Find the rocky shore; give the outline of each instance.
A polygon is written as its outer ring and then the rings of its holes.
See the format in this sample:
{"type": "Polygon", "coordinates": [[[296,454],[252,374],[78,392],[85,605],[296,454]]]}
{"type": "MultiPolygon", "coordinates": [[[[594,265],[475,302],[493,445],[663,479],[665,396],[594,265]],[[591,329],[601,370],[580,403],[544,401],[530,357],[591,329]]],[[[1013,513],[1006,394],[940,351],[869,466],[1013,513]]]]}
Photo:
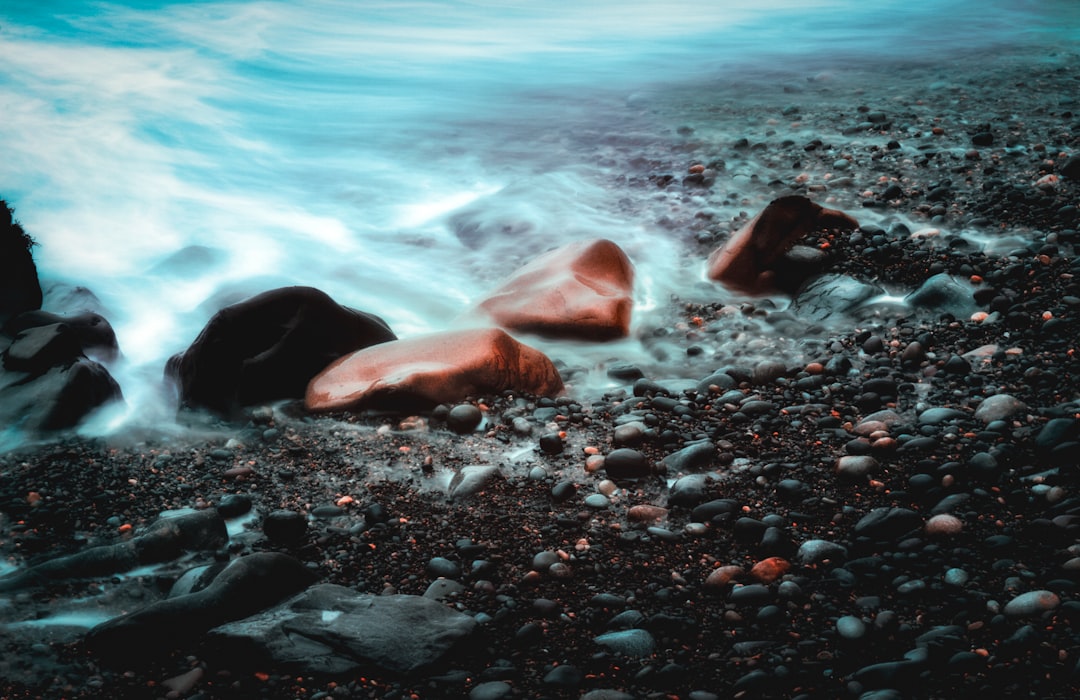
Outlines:
{"type": "MultiPolygon", "coordinates": [[[[120,433],[105,439],[83,439],[61,432],[0,457],[0,697],[380,698],[816,698],[1075,697],[1080,691],[1080,357],[1080,258],[1076,257],[1080,172],[1080,59],[1058,54],[987,65],[977,56],[949,66],[867,67],[852,75],[775,76],[768,89],[733,81],[723,96],[666,91],[636,130],[565,133],[627,193],[624,212],[671,231],[701,263],[765,218],[769,203],[783,197],[817,202],[787,257],[748,256],[761,270],[703,300],[697,292],[667,300],[647,326],[628,324],[623,258],[599,246],[620,274],[586,286],[614,299],[612,326],[589,330],[593,343],[628,333],[652,352],[649,364],[614,357],[599,369],[559,361],[530,374],[532,389],[471,379],[460,397],[423,393],[431,406],[322,403],[257,394],[282,365],[296,366],[294,344],[280,343],[245,375],[226,364],[181,386],[185,434],[120,433]],[[609,379],[603,391],[586,390],[582,377],[600,370],[609,379]],[[793,298],[745,296],[765,284],[793,298]]],[[[60,347],[65,358],[102,345],[56,329],[33,347],[60,347]]],[[[357,321],[378,338],[352,358],[390,346],[393,335],[376,316],[357,321]]],[[[539,364],[501,332],[484,335],[500,355],[539,364]]],[[[170,364],[175,376],[192,378],[193,348],[170,364]]],[[[412,399],[432,385],[425,374],[407,387],[412,399]]],[[[520,340],[539,331],[530,316],[520,340]]]]}

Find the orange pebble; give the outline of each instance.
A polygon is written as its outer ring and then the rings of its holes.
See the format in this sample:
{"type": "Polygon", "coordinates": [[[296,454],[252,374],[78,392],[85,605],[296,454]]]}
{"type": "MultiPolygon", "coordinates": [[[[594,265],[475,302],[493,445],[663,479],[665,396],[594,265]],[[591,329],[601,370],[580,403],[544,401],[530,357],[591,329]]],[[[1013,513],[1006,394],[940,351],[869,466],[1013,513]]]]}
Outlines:
{"type": "Polygon", "coordinates": [[[756,564],[750,571],[751,576],[764,583],[771,583],[780,577],[790,569],[790,563],[786,560],[780,557],[770,557],[756,564]]]}

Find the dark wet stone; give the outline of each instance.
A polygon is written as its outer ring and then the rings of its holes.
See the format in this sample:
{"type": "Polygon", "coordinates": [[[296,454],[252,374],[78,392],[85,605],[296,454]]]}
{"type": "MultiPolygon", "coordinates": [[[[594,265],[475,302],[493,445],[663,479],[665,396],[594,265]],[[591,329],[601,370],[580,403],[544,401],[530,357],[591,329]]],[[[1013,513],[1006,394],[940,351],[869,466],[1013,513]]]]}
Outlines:
{"type": "Polygon", "coordinates": [[[918,421],[920,425],[939,425],[946,422],[965,417],[965,413],[957,409],[946,407],[934,407],[923,411],[918,417],[918,421]]]}
{"type": "Polygon", "coordinates": [[[670,489],[668,496],[668,505],[673,506],[691,507],[701,504],[707,497],[708,486],[710,479],[706,474],[690,474],[677,479],[670,489]]]}
{"type": "Polygon", "coordinates": [[[971,365],[966,359],[958,355],[952,355],[947,359],[942,368],[947,373],[959,375],[965,375],[971,372],[971,365]]]}
{"type": "Polygon", "coordinates": [[[159,655],[171,649],[189,644],[211,628],[220,624],[252,615],[303,589],[313,581],[314,575],[296,559],[279,553],[263,552],[242,557],[232,562],[205,588],[196,592],[162,600],[94,627],[86,638],[87,648],[108,663],[125,664],[159,655]]]}
{"type": "Polygon", "coordinates": [[[307,532],[307,518],[303,513],[287,510],[277,510],[268,514],[263,522],[263,533],[273,542],[286,545],[294,544],[301,540],[307,532]]]}
{"type": "Polygon", "coordinates": [[[717,519],[727,518],[731,516],[739,510],[739,505],[736,501],[729,499],[716,499],[702,504],[694,508],[691,514],[692,519],[696,522],[710,523],[717,519]]]}
{"type": "Polygon", "coordinates": [[[217,504],[217,512],[224,518],[228,519],[235,518],[250,512],[252,505],[252,500],[249,496],[241,494],[229,494],[222,497],[217,504]]]}
{"type": "Polygon", "coordinates": [[[656,643],[652,635],[646,629],[627,629],[607,633],[594,637],[593,641],[597,644],[604,647],[617,654],[637,658],[647,657],[652,654],[656,647],[656,643]]]}
{"type": "Polygon", "coordinates": [[[564,448],[564,444],[562,439],[558,433],[546,433],[540,437],[539,442],[540,449],[544,454],[551,455],[561,454],[564,448]]]}
{"type": "Polygon", "coordinates": [[[883,293],[883,289],[878,286],[860,281],[848,276],[827,274],[811,280],[798,291],[789,309],[799,317],[807,320],[822,321],[827,320],[837,315],[854,312],[867,302],[883,293]]]}
{"type": "Polygon", "coordinates": [[[634,365],[626,363],[614,363],[608,367],[606,373],[610,378],[630,382],[644,378],[644,372],[638,367],[634,365]]]}
{"type": "Polygon", "coordinates": [[[311,517],[322,520],[329,520],[340,516],[344,514],[344,509],[335,505],[322,505],[311,510],[311,517]]]}
{"type": "Polygon", "coordinates": [[[123,399],[120,387],[103,365],[82,356],[49,368],[35,375],[24,376],[20,373],[0,373],[0,425],[21,429],[32,434],[75,427],[95,410],[109,403],[123,399]]]}
{"type": "Polygon", "coordinates": [[[864,536],[877,540],[892,541],[922,526],[922,518],[917,512],[904,508],[876,507],[857,522],[853,529],[856,535],[864,536]]]}
{"type": "Polygon", "coordinates": [[[452,579],[458,578],[461,574],[461,569],[460,565],[443,557],[434,557],[428,561],[425,570],[428,575],[434,577],[442,577],[452,579]]]}
{"type": "Polygon", "coordinates": [[[626,448],[622,448],[611,451],[605,458],[603,467],[608,477],[614,480],[639,478],[647,476],[652,473],[652,467],[647,457],[637,450],[626,448]]]}
{"type": "Polygon", "coordinates": [[[447,415],[446,420],[447,426],[452,430],[460,434],[466,434],[471,432],[477,428],[483,419],[482,413],[479,408],[471,404],[460,404],[452,408],[447,415]]]}
{"type": "Polygon", "coordinates": [[[577,487],[572,481],[560,481],[552,487],[551,493],[553,502],[563,502],[575,496],[577,492],[577,487]]]}
{"type": "Polygon", "coordinates": [[[542,682],[545,686],[567,690],[572,690],[578,688],[584,679],[584,673],[574,666],[567,664],[563,664],[556,667],[543,676],[542,682]]]}
{"type": "Polygon", "coordinates": [[[258,669],[269,667],[299,674],[344,674],[358,672],[370,673],[411,674],[433,666],[469,639],[478,624],[473,618],[432,599],[410,595],[365,595],[341,586],[321,583],[263,613],[218,626],[209,633],[208,656],[235,665],[258,669]]]}
{"type": "Polygon", "coordinates": [[[665,457],[662,461],[669,471],[674,473],[681,472],[696,471],[710,466],[716,457],[717,453],[715,446],[709,440],[690,444],[678,451],[665,457]]]}
{"type": "Polygon", "coordinates": [[[214,315],[189,348],[169,361],[165,374],[177,380],[182,403],[228,415],[240,407],[285,398],[303,398],[310,380],[335,360],[362,348],[397,338],[382,320],[374,315],[340,306],[321,291],[308,287],[288,287],[269,291],[223,309],[214,315]]]}
{"type": "Polygon", "coordinates": [[[737,382],[731,375],[724,371],[718,371],[706,377],[699,382],[697,387],[698,393],[707,395],[710,391],[710,387],[715,386],[722,392],[733,389],[737,386],[737,382]]]}

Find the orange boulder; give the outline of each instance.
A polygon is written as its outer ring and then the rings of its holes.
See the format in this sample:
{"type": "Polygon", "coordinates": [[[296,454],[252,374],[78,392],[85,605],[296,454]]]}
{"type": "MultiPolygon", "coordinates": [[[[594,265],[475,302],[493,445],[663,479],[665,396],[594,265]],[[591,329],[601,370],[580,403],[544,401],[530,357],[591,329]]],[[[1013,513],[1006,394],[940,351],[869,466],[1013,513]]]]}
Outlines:
{"type": "Polygon", "coordinates": [[[857,221],[841,211],[824,208],[804,197],[795,195],[774,200],[752,220],[732,235],[726,243],[711,254],[708,260],[708,276],[736,290],[751,294],[762,294],[776,290],[776,268],[784,255],[799,240],[811,232],[822,230],[850,231],[858,227],[857,221]]]}
{"type": "Polygon", "coordinates": [[[629,259],[619,246],[609,240],[597,239],[572,243],[542,255],[516,272],[489,296],[478,304],[476,310],[489,316],[497,325],[512,331],[531,333],[547,337],[604,340],[622,337],[628,335],[631,315],[634,268],[629,259]]]}
{"type": "Polygon", "coordinates": [[[439,333],[384,343],[357,351],[334,362],[312,379],[307,388],[305,402],[307,409],[313,411],[330,411],[372,406],[407,409],[462,400],[468,396],[512,390],[539,395],[556,395],[562,391],[563,385],[557,369],[544,354],[515,340],[502,330],[489,328],[439,333]]]}

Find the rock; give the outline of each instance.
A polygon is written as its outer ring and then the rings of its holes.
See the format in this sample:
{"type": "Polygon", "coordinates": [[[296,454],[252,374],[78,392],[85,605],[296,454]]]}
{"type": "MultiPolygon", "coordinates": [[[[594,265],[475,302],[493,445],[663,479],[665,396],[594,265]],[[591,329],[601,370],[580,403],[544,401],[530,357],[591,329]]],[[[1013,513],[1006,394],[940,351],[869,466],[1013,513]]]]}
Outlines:
{"type": "Polygon", "coordinates": [[[43,296],[31,250],[35,243],[31,238],[13,218],[13,212],[4,200],[0,200],[0,325],[4,324],[12,317],[23,312],[41,308],[43,296]]]}
{"type": "Polygon", "coordinates": [[[827,560],[840,561],[847,559],[847,550],[843,545],[822,539],[814,539],[803,542],[799,547],[796,558],[799,563],[805,565],[813,565],[827,560]]]}
{"type": "Polygon", "coordinates": [[[1027,406],[1015,397],[1007,394],[999,394],[985,398],[975,410],[975,418],[985,424],[1010,417],[1018,412],[1026,410],[1027,406]]]}
{"type": "Polygon", "coordinates": [[[426,335],[382,344],[355,352],[336,361],[311,380],[305,396],[306,407],[312,411],[343,410],[369,406],[408,408],[460,401],[466,397],[509,390],[547,396],[559,394],[563,388],[561,378],[551,361],[539,351],[518,342],[499,329],[473,329],[426,335]]]}
{"type": "Polygon", "coordinates": [[[837,210],[825,209],[803,196],[788,196],[774,200],[752,220],[732,235],[724,245],[712,253],[708,260],[708,276],[739,291],[752,294],[766,293],[777,287],[775,266],[780,258],[797,242],[809,233],[821,230],[851,231],[858,227],[858,223],[851,217],[837,210]]]}
{"type": "Polygon", "coordinates": [[[1080,419],[1074,418],[1053,418],[1046,423],[1035,437],[1035,448],[1055,466],[1064,465],[1077,460],[1075,456],[1080,450],[1080,419]]]}
{"type": "Polygon", "coordinates": [[[377,316],[340,306],[322,291],[308,287],[284,287],[260,294],[216,312],[187,351],[170,359],[165,373],[177,382],[181,401],[185,406],[205,408],[229,416],[241,407],[269,401],[303,397],[310,380],[332,362],[356,350],[396,339],[389,327],[377,316]]]}
{"type": "Polygon", "coordinates": [[[471,635],[478,624],[472,617],[455,611],[432,599],[413,595],[364,595],[345,587],[321,583],[259,614],[215,627],[209,634],[209,656],[258,668],[269,666],[298,674],[323,674],[336,675],[356,672],[373,673],[411,674],[436,664],[471,635]]]}
{"type": "Polygon", "coordinates": [[[205,588],[196,592],[162,600],[94,627],[85,640],[89,650],[109,663],[125,664],[154,657],[168,650],[189,644],[215,626],[252,615],[303,589],[312,582],[314,575],[296,559],[280,553],[261,552],[236,559],[205,588]]]}
{"type": "Polygon", "coordinates": [[[859,617],[848,615],[839,618],[836,622],[836,630],[841,637],[848,640],[856,640],[861,638],[866,634],[867,626],[865,622],[859,617]]]}
{"type": "Polygon", "coordinates": [[[75,333],[65,324],[55,323],[50,325],[27,328],[16,333],[10,345],[2,354],[3,367],[8,371],[39,375],[54,367],[69,365],[84,356],[83,350],[75,333]]]}
{"type": "Polygon", "coordinates": [[[448,427],[455,432],[462,434],[473,432],[483,419],[482,413],[479,408],[471,404],[459,404],[451,409],[447,415],[446,422],[448,427]]]}
{"type": "Polygon", "coordinates": [[[302,513],[285,509],[270,512],[264,519],[262,527],[264,533],[273,543],[287,545],[295,544],[303,538],[307,531],[308,526],[306,516],[302,513]]]}
{"type": "Polygon", "coordinates": [[[922,526],[922,520],[918,513],[908,509],[896,507],[880,507],[872,510],[855,524],[854,529],[855,534],[882,541],[892,541],[922,526]]]}
{"type": "Polygon", "coordinates": [[[1061,166],[1059,171],[1064,177],[1075,180],[1080,180],[1080,152],[1069,157],[1061,166]]]}
{"type": "Polygon", "coordinates": [[[612,451],[604,458],[604,470],[608,477],[615,481],[622,479],[635,479],[647,476],[652,473],[652,467],[647,457],[639,451],[628,448],[621,448],[612,451]]]}
{"type": "Polygon", "coordinates": [[[798,290],[790,306],[789,310],[801,319],[812,321],[825,321],[838,315],[853,314],[869,301],[884,293],[883,288],[845,275],[827,274],[812,280],[798,290]]]}
{"type": "Polygon", "coordinates": [[[710,479],[707,474],[691,474],[678,478],[671,487],[668,496],[668,506],[694,507],[702,503],[707,497],[707,489],[710,479]]]}
{"type": "Polygon", "coordinates": [[[836,473],[841,476],[848,478],[862,478],[877,473],[880,469],[880,464],[873,457],[862,455],[847,455],[839,458],[836,465],[836,473]]]}
{"type": "Polygon", "coordinates": [[[1057,594],[1047,590],[1037,590],[1025,593],[1018,596],[1005,605],[1004,612],[1007,616],[1017,617],[1037,615],[1056,608],[1062,603],[1057,594]]]}
{"type": "Polygon", "coordinates": [[[690,444],[676,452],[665,457],[661,462],[669,471],[674,473],[696,471],[709,466],[716,457],[717,453],[715,446],[709,440],[690,444]]]}
{"type": "Polygon", "coordinates": [[[945,273],[939,273],[930,277],[916,290],[905,297],[905,301],[913,307],[930,310],[940,314],[948,313],[958,318],[969,316],[975,309],[975,305],[971,285],[964,282],[945,273]]]}
{"type": "Polygon", "coordinates": [[[637,658],[648,657],[655,651],[656,644],[654,638],[646,629],[628,629],[603,634],[595,637],[593,641],[615,653],[625,656],[637,658]]]}
{"type": "Polygon", "coordinates": [[[104,366],[86,358],[79,358],[71,362],[52,367],[40,374],[30,375],[19,372],[0,372],[0,425],[20,429],[29,433],[58,430],[74,427],[95,410],[123,398],[120,388],[104,366]]]}
{"type": "Polygon", "coordinates": [[[86,311],[68,315],[62,315],[39,310],[22,312],[9,320],[4,326],[4,332],[17,338],[21,334],[37,329],[45,329],[60,326],[79,349],[81,354],[106,362],[111,362],[117,359],[120,354],[118,342],[113,328],[106,318],[98,313],[86,311]]]}
{"type": "Polygon", "coordinates": [[[452,478],[448,487],[448,495],[451,500],[458,501],[466,499],[479,493],[496,479],[502,478],[502,474],[497,466],[485,465],[470,465],[461,468],[452,478]]]}
{"type": "Polygon", "coordinates": [[[602,340],[624,337],[628,334],[631,316],[634,271],[631,262],[621,248],[608,239],[575,242],[542,255],[515,273],[486,298],[477,305],[476,310],[490,317],[497,325],[512,331],[537,334],[545,337],[602,340]]]}
{"type": "Polygon", "coordinates": [[[89,548],[75,554],[51,559],[26,569],[16,571],[0,578],[0,592],[47,584],[57,580],[106,576],[124,572],[140,566],[172,560],[189,551],[211,551],[222,547],[228,540],[227,528],[223,518],[212,509],[187,514],[157,519],[144,533],[125,542],[89,548]]]}

